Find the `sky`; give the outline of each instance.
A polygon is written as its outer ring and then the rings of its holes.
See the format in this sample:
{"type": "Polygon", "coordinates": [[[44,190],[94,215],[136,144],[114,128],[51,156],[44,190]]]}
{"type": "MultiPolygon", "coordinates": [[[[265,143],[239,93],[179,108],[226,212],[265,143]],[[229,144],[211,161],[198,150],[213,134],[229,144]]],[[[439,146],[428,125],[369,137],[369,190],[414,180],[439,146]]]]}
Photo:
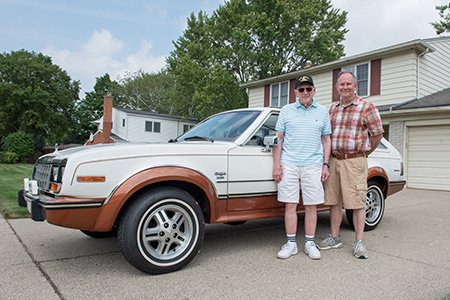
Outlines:
{"type": "MultiPolygon", "coordinates": [[[[40,52],[51,57],[54,64],[58,65],[69,74],[72,79],[80,81],[82,90],[80,97],[93,89],[96,79],[108,73],[114,81],[140,70],[146,72],[157,72],[164,67],[166,58],[174,48],[173,44],[183,33],[187,26],[187,19],[191,13],[197,14],[200,10],[209,14],[223,4],[225,0],[137,0],[131,1],[103,0],[0,0],[0,53],[22,50],[40,52]]],[[[436,37],[436,33],[430,23],[439,20],[438,12],[434,9],[436,5],[446,5],[449,1],[439,0],[331,0],[332,7],[349,12],[346,27],[349,31],[344,42],[346,57],[416,39],[436,37]]]]}

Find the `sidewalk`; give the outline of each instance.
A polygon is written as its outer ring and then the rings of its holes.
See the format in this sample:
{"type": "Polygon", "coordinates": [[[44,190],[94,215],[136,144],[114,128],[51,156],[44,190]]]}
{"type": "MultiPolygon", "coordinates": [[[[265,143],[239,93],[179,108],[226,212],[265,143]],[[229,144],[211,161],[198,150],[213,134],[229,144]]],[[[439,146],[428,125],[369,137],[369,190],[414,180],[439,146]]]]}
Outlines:
{"type": "Polygon", "coordinates": [[[60,299],[51,285],[36,263],[32,259],[24,246],[14,232],[7,221],[0,215],[0,270],[0,299],[60,299]]]}

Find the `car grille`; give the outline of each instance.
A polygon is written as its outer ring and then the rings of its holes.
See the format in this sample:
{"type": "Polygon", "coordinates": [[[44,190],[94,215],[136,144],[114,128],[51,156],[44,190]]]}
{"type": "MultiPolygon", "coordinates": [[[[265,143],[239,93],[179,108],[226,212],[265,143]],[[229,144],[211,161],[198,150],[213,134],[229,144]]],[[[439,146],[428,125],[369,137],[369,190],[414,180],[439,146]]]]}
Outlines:
{"type": "Polygon", "coordinates": [[[52,164],[43,164],[37,163],[35,167],[35,170],[34,174],[33,179],[37,180],[39,189],[44,191],[48,191],[50,186],[50,180],[51,174],[52,164]]]}
{"type": "Polygon", "coordinates": [[[34,169],[33,175],[33,179],[37,181],[40,192],[49,195],[55,195],[55,191],[50,189],[52,184],[62,184],[62,174],[64,170],[67,161],[68,160],[50,156],[46,156],[39,159],[36,163],[34,169]],[[58,172],[54,177],[52,172],[58,172]]]}

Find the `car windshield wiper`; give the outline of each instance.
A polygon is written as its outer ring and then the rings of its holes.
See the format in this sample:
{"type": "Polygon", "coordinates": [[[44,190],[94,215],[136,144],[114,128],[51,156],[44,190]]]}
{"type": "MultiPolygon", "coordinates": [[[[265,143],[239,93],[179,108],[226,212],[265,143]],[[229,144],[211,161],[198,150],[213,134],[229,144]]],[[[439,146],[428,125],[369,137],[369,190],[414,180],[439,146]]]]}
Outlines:
{"type": "Polygon", "coordinates": [[[214,142],[214,140],[208,137],[199,136],[195,135],[196,136],[192,136],[184,138],[185,141],[190,140],[202,140],[207,141],[214,142]]]}

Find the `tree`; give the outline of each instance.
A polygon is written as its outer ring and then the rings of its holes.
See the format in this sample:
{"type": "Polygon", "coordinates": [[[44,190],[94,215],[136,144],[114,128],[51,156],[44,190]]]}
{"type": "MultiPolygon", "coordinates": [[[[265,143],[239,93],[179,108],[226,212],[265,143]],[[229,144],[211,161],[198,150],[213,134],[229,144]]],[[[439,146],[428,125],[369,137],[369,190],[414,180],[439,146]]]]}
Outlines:
{"type": "Polygon", "coordinates": [[[110,94],[114,96],[115,105],[121,102],[120,87],[116,81],[111,80],[109,74],[106,74],[100,77],[96,78],[96,82],[93,91],[85,93],[85,98],[78,103],[76,108],[78,121],[77,138],[80,141],[85,141],[89,138],[90,134],[96,132],[98,126],[93,123],[102,117],[103,113],[103,106],[104,96],[110,94]]]}
{"type": "Polygon", "coordinates": [[[173,113],[173,109],[171,104],[168,99],[168,95],[174,87],[175,82],[173,77],[164,70],[157,73],[146,73],[142,71],[127,75],[127,76],[120,80],[120,93],[123,100],[120,105],[125,108],[136,109],[158,112],[159,113],[173,113]]]}
{"type": "Polygon", "coordinates": [[[188,26],[185,32],[175,43],[175,49],[168,58],[168,71],[176,78],[176,85],[173,97],[177,98],[192,116],[203,117],[205,112],[212,113],[222,110],[246,105],[247,97],[243,91],[239,91],[239,84],[252,80],[257,80],[301,69],[310,61],[314,64],[320,64],[340,58],[344,53],[344,48],[341,43],[347,30],[343,28],[346,22],[346,13],[332,7],[329,0],[300,1],[296,0],[230,0],[214,12],[211,17],[201,12],[196,16],[192,14],[188,20],[188,26]],[[210,102],[203,103],[205,96],[216,105],[209,110],[210,102]],[[215,83],[211,82],[211,78],[215,78],[215,83]]]}
{"type": "Polygon", "coordinates": [[[59,143],[69,135],[74,122],[74,109],[75,103],[78,99],[79,87],[79,81],[72,81],[69,75],[58,66],[53,64],[51,58],[42,54],[22,50],[0,54],[0,137],[4,137],[12,133],[20,131],[30,134],[34,142],[35,150],[47,143],[59,143]]]}
{"type": "Polygon", "coordinates": [[[432,22],[431,24],[434,28],[436,30],[436,34],[439,35],[445,32],[446,32],[450,33],[450,1],[448,5],[446,5],[436,6],[435,9],[439,11],[439,15],[441,19],[440,21],[436,22],[432,22]],[[444,12],[448,11],[447,12],[447,13],[444,12]]]}

